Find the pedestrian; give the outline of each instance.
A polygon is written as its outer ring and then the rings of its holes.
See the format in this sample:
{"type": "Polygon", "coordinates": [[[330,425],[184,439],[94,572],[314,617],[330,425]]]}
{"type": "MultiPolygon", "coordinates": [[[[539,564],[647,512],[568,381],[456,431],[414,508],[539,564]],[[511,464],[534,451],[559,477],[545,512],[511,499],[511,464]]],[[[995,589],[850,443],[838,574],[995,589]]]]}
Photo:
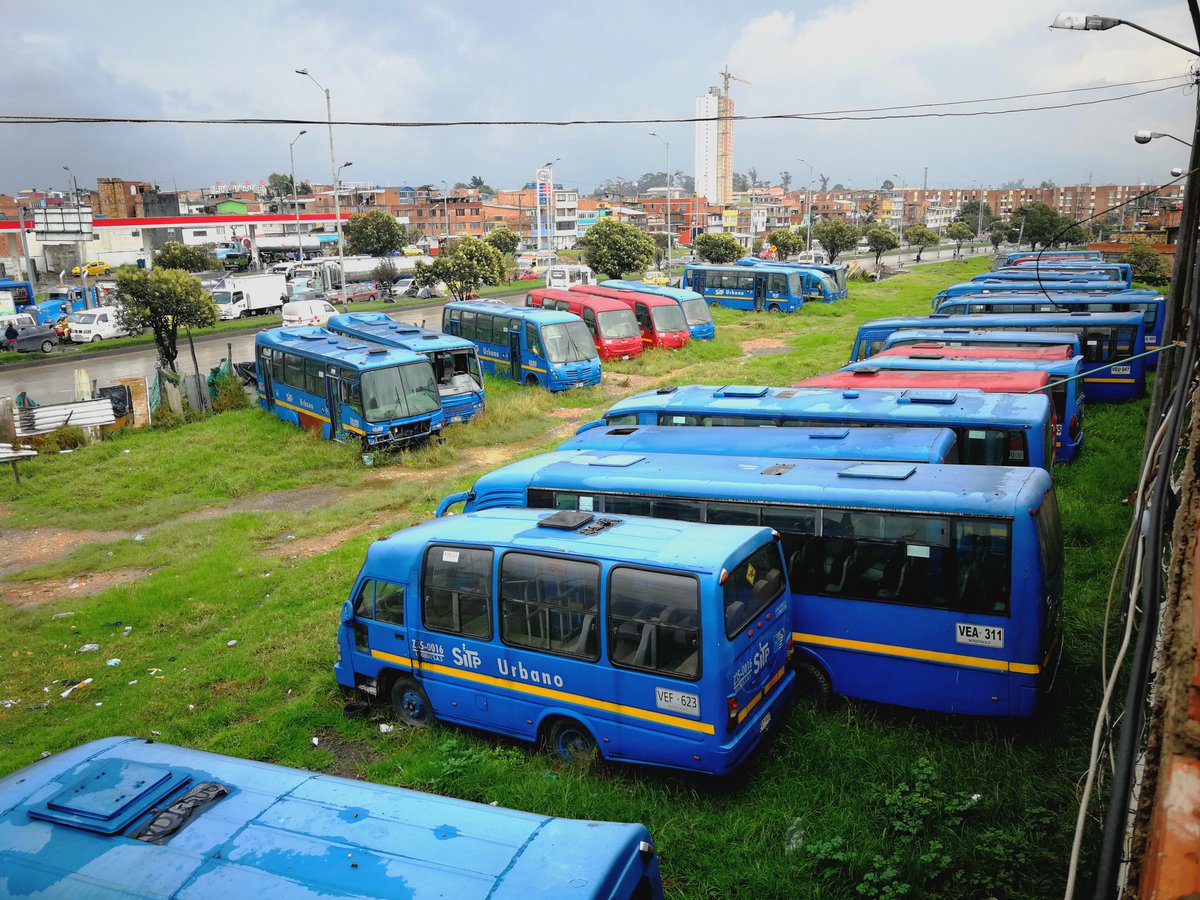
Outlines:
{"type": "Polygon", "coordinates": [[[17,349],[17,341],[19,333],[14,324],[10,319],[5,330],[5,344],[8,349],[14,351],[17,349]]]}

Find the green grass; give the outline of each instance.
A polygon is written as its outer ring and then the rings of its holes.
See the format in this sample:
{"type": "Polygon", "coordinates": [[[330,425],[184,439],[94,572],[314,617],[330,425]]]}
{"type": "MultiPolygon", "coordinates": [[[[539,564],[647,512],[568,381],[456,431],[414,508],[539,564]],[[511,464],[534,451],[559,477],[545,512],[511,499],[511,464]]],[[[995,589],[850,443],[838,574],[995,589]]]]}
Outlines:
{"type": "MultiPolygon", "coordinates": [[[[599,388],[556,395],[488,378],[488,410],[480,422],[448,429],[445,441],[363,468],[356,449],[321,442],[252,409],[163,433],[130,433],[75,453],[22,463],[22,486],[4,485],[0,528],[60,527],[145,532],[143,542],[119,536],[81,546],[64,558],[18,573],[25,580],[138,568],[151,574],[92,597],[57,596],[38,608],[6,610],[0,665],[0,698],[20,701],[0,714],[0,775],[51,752],[107,735],[159,733],[156,739],[257,759],[331,771],[549,814],[644,822],[655,836],[670,897],[1040,897],[1061,894],[1077,792],[1099,689],[1099,649],[1108,579],[1130,517],[1122,502],[1132,489],[1147,403],[1088,407],[1085,449],[1076,463],[1056,470],[1067,540],[1066,650],[1055,691],[1035,723],[1023,725],[925,714],[850,702],[824,712],[797,705],[741,771],[725,779],[696,778],[644,768],[614,766],[574,772],[519,743],[451,726],[379,733],[384,710],[367,720],[345,720],[332,674],[338,613],[371,540],[428,517],[437,499],[504,461],[547,449],[617,399],[599,388]],[[254,510],[243,502],[270,491],[322,486],[331,490],[306,503],[254,510]],[[313,555],[292,548],[324,538],[328,551],[313,555]],[[87,677],[95,682],[60,700],[64,685],[87,677]],[[99,653],[74,653],[85,642],[101,643],[99,653]],[[213,518],[179,517],[214,506],[213,518]]],[[[853,283],[850,300],[781,317],[716,310],[719,340],[606,368],[622,391],[642,388],[632,375],[667,382],[785,383],[844,363],[857,323],[878,316],[926,312],[933,290],[984,268],[981,261],[934,265],[878,284],[853,283]],[[745,356],[740,344],[757,338],[781,341],[794,352],[779,356],[745,356]]]]}

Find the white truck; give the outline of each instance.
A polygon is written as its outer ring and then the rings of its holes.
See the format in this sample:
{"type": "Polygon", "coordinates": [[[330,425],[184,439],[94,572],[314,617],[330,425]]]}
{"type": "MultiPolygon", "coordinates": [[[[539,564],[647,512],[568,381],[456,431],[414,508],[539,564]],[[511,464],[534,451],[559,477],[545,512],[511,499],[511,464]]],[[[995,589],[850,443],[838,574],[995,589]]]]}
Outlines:
{"type": "Polygon", "coordinates": [[[279,311],[288,296],[286,278],[280,274],[263,273],[259,274],[229,274],[207,286],[217,306],[219,318],[223,320],[242,318],[279,311]]]}

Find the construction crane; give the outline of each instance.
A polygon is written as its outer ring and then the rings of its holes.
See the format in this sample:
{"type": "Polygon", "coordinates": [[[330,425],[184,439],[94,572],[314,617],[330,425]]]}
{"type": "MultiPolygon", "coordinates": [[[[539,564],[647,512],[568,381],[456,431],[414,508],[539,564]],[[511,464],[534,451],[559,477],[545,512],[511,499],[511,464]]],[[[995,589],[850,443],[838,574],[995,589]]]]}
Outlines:
{"type": "Polygon", "coordinates": [[[719,73],[723,79],[723,96],[729,98],[729,93],[730,81],[736,81],[743,84],[749,85],[752,83],[735,75],[728,71],[728,65],[719,73]]]}
{"type": "Polygon", "coordinates": [[[724,204],[732,202],[733,123],[732,118],[733,104],[729,93],[730,81],[733,80],[749,86],[750,82],[731,73],[727,66],[719,73],[723,79],[723,92],[720,97],[717,127],[717,171],[716,202],[724,204]]]}

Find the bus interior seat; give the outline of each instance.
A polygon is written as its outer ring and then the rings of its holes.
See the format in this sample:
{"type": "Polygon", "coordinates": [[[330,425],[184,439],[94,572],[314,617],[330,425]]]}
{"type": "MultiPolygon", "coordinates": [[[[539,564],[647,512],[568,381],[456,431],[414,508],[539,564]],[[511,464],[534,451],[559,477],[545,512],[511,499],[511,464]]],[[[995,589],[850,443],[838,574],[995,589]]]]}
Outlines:
{"type": "Polygon", "coordinates": [[[822,564],[822,572],[825,582],[824,591],[839,592],[844,588],[853,554],[853,543],[848,540],[834,538],[826,541],[826,551],[822,564]]]}
{"type": "Polygon", "coordinates": [[[783,583],[783,574],[781,570],[773,568],[766,572],[763,577],[755,581],[751,591],[751,595],[756,607],[778,595],[782,591],[783,583]]]}
{"type": "Polygon", "coordinates": [[[596,618],[594,613],[588,613],[583,617],[578,635],[573,643],[563,648],[570,654],[577,656],[591,657],[595,655],[595,645],[594,638],[596,631],[596,618]]]}
{"type": "Polygon", "coordinates": [[[634,667],[653,668],[657,666],[657,625],[651,622],[643,623],[641,637],[631,663],[634,667]]]}
{"type": "Polygon", "coordinates": [[[689,677],[694,677],[697,672],[699,657],[698,651],[694,651],[678,666],[674,670],[677,674],[689,677]]]}

